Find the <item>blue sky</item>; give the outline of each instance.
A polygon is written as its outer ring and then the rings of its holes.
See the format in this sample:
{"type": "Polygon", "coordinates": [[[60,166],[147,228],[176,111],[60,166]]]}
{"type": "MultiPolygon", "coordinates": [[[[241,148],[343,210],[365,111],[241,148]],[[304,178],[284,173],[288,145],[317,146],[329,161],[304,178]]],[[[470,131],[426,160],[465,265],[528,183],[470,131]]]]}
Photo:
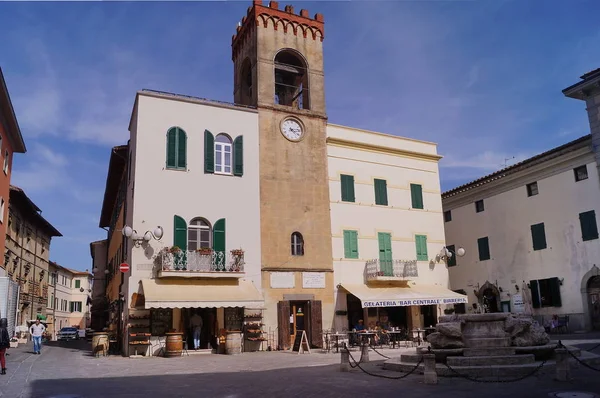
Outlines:
{"type": "MultiPolygon", "coordinates": [[[[506,158],[513,163],[589,133],[584,103],[563,97],[561,90],[578,81],[581,74],[600,66],[600,25],[596,19],[600,11],[599,1],[487,1],[294,2],[297,13],[301,7],[324,14],[326,95],[329,118],[334,123],[437,142],[440,146],[442,189],[446,190],[501,168],[506,158]]],[[[89,242],[106,237],[98,225],[111,145],[125,144],[128,138],[128,121],[137,89],[148,88],[226,101],[232,101],[231,37],[251,2],[80,2],[44,3],[22,2],[0,2],[0,61],[29,152],[15,156],[13,179],[43,210],[43,215],[65,235],[52,241],[51,259],[73,269],[91,268],[89,242]]]]}

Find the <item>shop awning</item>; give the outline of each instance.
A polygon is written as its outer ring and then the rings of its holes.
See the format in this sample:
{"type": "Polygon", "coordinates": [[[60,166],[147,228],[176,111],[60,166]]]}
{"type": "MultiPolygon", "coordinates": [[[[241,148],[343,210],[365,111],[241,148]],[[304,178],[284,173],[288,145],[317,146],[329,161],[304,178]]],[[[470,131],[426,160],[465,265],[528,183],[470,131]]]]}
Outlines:
{"type": "Polygon", "coordinates": [[[159,308],[203,308],[236,307],[261,308],[265,305],[262,295],[250,280],[175,280],[153,279],[142,279],[140,283],[140,289],[139,294],[144,294],[144,309],[159,308]]]}
{"type": "Polygon", "coordinates": [[[468,303],[467,296],[452,291],[441,286],[433,285],[415,285],[403,287],[372,287],[364,285],[340,284],[341,287],[361,300],[362,308],[373,307],[387,307],[402,306],[425,305],[438,305],[468,303]]]}

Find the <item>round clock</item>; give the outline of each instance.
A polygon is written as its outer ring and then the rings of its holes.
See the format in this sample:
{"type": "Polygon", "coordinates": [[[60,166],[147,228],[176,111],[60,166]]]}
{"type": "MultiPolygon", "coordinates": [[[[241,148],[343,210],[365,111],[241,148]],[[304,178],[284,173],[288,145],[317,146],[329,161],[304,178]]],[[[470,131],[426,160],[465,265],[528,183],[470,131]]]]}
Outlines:
{"type": "Polygon", "coordinates": [[[281,124],[281,132],[288,140],[293,141],[299,141],[302,137],[304,133],[302,126],[298,120],[291,118],[289,118],[284,120],[281,124]]]}

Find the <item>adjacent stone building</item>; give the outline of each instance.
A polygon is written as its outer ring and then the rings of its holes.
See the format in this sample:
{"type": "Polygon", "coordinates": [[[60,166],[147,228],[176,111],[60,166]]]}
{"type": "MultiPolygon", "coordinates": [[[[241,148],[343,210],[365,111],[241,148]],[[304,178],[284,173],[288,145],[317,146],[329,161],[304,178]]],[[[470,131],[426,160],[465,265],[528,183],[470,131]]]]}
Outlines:
{"type": "Polygon", "coordinates": [[[63,235],[41,215],[41,210],[30,200],[22,189],[15,186],[10,186],[10,203],[7,224],[6,245],[4,267],[7,274],[20,285],[20,291],[18,309],[18,325],[27,326],[28,321],[38,318],[46,319],[47,313],[49,270],[49,256],[51,239],[63,235]]]}

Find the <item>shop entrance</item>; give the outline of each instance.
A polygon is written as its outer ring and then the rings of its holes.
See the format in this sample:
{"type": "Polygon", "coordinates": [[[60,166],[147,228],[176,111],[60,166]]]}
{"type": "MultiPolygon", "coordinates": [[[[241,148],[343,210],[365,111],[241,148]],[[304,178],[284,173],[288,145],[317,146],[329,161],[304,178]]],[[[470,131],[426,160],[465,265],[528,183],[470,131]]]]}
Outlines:
{"type": "Polygon", "coordinates": [[[198,319],[195,315],[199,316],[201,318],[202,326],[200,336],[200,344],[199,349],[217,349],[217,308],[184,308],[182,311],[182,321],[185,334],[184,338],[187,343],[188,350],[194,350],[194,325],[198,324],[198,319]]]}
{"type": "Polygon", "coordinates": [[[301,333],[305,331],[309,342],[312,347],[322,347],[323,343],[322,338],[322,312],[321,301],[317,300],[309,300],[305,301],[280,301],[278,304],[278,324],[279,350],[286,350],[291,347],[297,333],[301,333]]]}

